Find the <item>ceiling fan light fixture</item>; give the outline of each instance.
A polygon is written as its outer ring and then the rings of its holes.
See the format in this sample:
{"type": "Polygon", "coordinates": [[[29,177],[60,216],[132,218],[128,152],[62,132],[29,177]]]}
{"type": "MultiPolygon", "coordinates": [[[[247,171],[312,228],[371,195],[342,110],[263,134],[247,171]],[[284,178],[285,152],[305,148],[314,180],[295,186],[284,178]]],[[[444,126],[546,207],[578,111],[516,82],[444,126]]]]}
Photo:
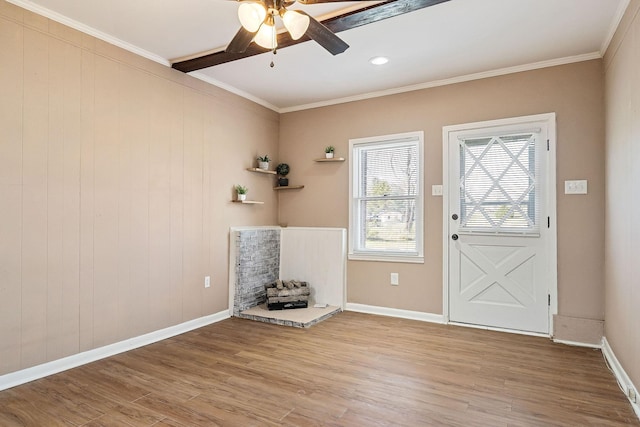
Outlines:
{"type": "Polygon", "coordinates": [[[259,3],[251,3],[247,2],[240,5],[238,11],[238,15],[241,25],[248,31],[254,33],[258,30],[265,19],[267,12],[264,6],[259,3]]]}
{"type": "Polygon", "coordinates": [[[264,22],[260,27],[254,39],[255,43],[262,47],[266,49],[272,50],[277,47],[277,41],[275,24],[273,16],[269,15],[264,22]]]}
{"type": "Polygon", "coordinates": [[[297,11],[282,10],[285,12],[281,15],[284,25],[290,34],[293,40],[298,40],[304,35],[307,30],[309,26],[310,20],[309,16],[302,14],[297,11]]]}

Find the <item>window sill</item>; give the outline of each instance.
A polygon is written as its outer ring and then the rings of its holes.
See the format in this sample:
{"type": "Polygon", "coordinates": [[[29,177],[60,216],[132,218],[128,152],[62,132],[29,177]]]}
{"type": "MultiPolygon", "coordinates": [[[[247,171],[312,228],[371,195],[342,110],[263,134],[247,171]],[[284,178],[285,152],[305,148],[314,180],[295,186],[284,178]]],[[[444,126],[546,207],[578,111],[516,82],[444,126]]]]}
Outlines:
{"type": "Polygon", "coordinates": [[[407,263],[424,264],[424,256],[398,256],[375,254],[348,254],[348,260],[357,261],[367,261],[384,262],[407,263]]]}

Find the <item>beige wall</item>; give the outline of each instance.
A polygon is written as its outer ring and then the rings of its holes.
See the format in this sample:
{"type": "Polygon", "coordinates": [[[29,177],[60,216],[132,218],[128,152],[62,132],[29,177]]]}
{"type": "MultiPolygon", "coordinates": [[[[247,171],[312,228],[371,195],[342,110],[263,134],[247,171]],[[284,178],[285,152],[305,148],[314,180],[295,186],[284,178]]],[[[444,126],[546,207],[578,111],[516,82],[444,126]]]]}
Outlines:
{"type": "Polygon", "coordinates": [[[596,60],[526,72],[316,109],[282,114],[280,136],[280,157],[291,165],[291,182],[305,184],[304,190],[280,195],[279,222],[294,226],[348,226],[348,163],[314,163],[313,159],[322,156],[325,145],[335,145],[337,156],[348,157],[348,139],[420,130],[425,132],[425,205],[425,263],[421,265],[357,261],[348,262],[348,302],[442,314],[442,198],[430,196],[431,184],[442,184],[442,126],[455,124],[550,112],[557,112],[558,145],[557,150],[559,313],[569,317],[602,320],[604,315],[603,259],[604,221],[604,127],[602,61],[596,60]],[[565,197],[563,181],[569,179],[588,179],[589,195],[565,197]],[[389,272],[400,273],[400,286],[389,286],[389,272]]]}
{"type": "MultiPolygon", "coordinates": [[[[277,114],[248,101],[16,7],[0,0],[0,275],[0,375],[227,309],[228,227],[234,225],[348,226],[348,163],[314,163],[328,143],[337,147],[337,156],[348,157],[348,139],[418,130],[425,130],[425,188],[442,183],[442,126],[476,121],[556,111],[558,120],[558,211],[559,313],[570,318],[601,320],[604,314],[604,139],[602,62],[591,61],[282,115],[277,114]],[[271,177],[246,172],[256,154],[267,153],[292,165],[291,184],[306,184],[303,190],[273,193],[271,177]],[[249,185],[251,199],[265,200],[265,206],[231,205],[233,183],[249,185]],[[589,179],[588,196],[564,196],[564,179],[589,179]],[[212,275],[212,288],[203,289],[203,276],[212,275]]],[[[442,313],[442,198],[426,196],[425,264],[348,262],[348,302],[435,313],[442,313]],[[400,272],[400,287],[391,287],[388,283],[389,272],[400,272]]],[[[610,301],[629,302],[629,283],[619,280],[610,301]]],[[[631,330],[623,313],[616,323],[627,332],[631,330]]],[[[637,338],[625,356],[637,359],[637,338]]],[[[616,166],[638,150],[627,147],[616,166]]],[[[631,74],[626,58],[619,72],[631,74]]],[[[625,133],[629,124],[615,127],[614,132],[625,133]]],[[[611,335],[618,347],[626,338],[611,335]]]]}
{"type": "Polygon", "coordinates": [[[640,226],[638,222],[640,215],[640,101],[640,19],[640,0],[632,0],[605,57],[606,107],[606,175],[607,187],[606,210],[606,310],[605,335],[615,354],[636,386],[640,385],[640,298],[640,226]]]}
{"type": "Polygon", "coordinates": [[[274,224],[277,219],[277,197],[271,189],[272,180],[246,171],[259,152],[277,156],[279,119],[278,114],[224,91],[23,10],[0,0],[0,375],[214,313],[227,309],[228,226],[274,224]],[[250,187],[250,196],[267,202],[261,206],[231,204],[232,186],[238,182],[250,187]],[[212,287],[204,290],[204,275],[212,276],[212,287]]]}

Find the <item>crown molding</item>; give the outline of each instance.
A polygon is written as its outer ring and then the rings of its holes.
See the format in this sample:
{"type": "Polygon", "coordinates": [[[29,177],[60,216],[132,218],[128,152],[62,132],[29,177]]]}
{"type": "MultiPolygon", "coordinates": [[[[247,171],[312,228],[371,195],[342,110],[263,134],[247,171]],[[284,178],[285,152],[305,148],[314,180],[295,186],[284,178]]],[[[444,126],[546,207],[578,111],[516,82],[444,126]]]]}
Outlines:
{"type": "Polygon", "coordinates": [[[603,58],[599,51],[590,53],[560,58],[498,69],[477,73],[469,74],[446,79],[432,81],[380,91],[372,92],[354,96],[289,107],[279,109],[279,113],[286,113],[357,101],[402,93],[442,86],[499,76],[545,68],[603,58]]]}
{"type": "Polygon", "coordinates": [[[236,88],[236,87],[229,85],[211,77],[203,73],[198,71],[194,71],[187,74],[205,82],[213,85],[232,93],[279,113],[281,112],[278,107],[268,102],[249,93],[236,88]]]}
{"type": "Polygon", "coordinates": [[[140,48],[94,28],[67,17],[61,14],[27,0],[6,0],[7,2],[45,17],[54,21],[72,28],[106,42],[143,57],[168,67],[171,67],[169,60],[153,53],[140,48]]]}

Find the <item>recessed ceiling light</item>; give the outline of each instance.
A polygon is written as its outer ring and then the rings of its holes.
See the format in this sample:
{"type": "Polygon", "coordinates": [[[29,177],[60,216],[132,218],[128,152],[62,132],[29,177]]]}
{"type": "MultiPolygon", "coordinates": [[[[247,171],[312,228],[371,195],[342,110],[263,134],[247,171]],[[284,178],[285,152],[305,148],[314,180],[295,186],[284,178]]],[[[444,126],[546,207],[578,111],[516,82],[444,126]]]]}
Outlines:
{"type": "Polygon", "coordinates": [[[369,62],[374,65],[381,65],[385,64],[390,60],[386,57],[382,56],[377,56],[370,59],[369,62]]]}

